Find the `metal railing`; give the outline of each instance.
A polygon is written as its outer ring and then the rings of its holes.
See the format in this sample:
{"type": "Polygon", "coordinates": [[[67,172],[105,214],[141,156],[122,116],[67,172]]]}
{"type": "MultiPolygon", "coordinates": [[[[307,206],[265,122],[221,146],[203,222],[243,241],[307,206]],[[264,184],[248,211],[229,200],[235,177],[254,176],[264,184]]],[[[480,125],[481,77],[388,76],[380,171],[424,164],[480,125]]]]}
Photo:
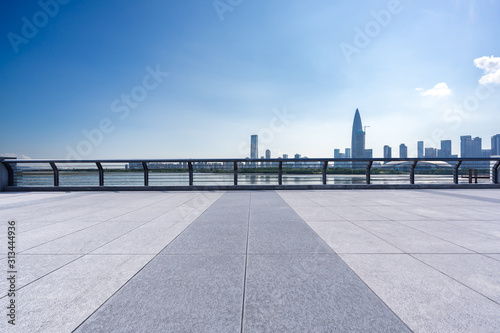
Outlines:
{"type": "MultiPolygon", "coordinates": [[[[475,179],[477,184],[477,167],[468,169],[466,166],[475,164],[483,166],[483,170],[489,171],[491,184],[499,184],[498,173],[500,165],[500,156],[490,158],[393,158],[389,159],[383,158],[342,159],[330,158],[272,159],[176,159],[86,160],[15,159],[9,158],[0,159],[8,174],[8,187],[17,187],[16,175],[32,169],[28,166],[40,165],[51,166],[47,171],[53,173],[53,187],[60,187],[60,176],[68,165],[75,165],[96,168],[98,175],[98,188],[106,189],[105,169],[102,165],[120,165],[129,171],[143,172],[143,187],[156,187],[150,185],[151,166],[173,165],[188,172],[188,187],[195,186],[195,175],[205,169],[222,171],[233,174],[232,181],[232,186],[239,186],[240,175],[250,172],[257,173],[262,170],[271,175],[277,176],[277,185],[287,187],[283,183],[283,174],[297,172],[303,169],[316,169],[321,175],[321,185],[328,185],[328,173],[337,167],[348,173],[364,174],[364,185],[372,184],[373,170],[385,170],[386,174],[393,170],[408,174],[408,184],[415,185],[415,175],[419,167],[428,166],[443,170],[447,173],[452,175],[453,184],[459,184],[460,170],[469,175],[469,182],[471,182],[473,169],[475,169],[475,179]],[[284,165],[293,171],[285,170],[284,165]]],[[[484,174],[478,178],[485,178],[484,174]]],[[[40,186],[36,184],[32,187],[40,186]]]]}

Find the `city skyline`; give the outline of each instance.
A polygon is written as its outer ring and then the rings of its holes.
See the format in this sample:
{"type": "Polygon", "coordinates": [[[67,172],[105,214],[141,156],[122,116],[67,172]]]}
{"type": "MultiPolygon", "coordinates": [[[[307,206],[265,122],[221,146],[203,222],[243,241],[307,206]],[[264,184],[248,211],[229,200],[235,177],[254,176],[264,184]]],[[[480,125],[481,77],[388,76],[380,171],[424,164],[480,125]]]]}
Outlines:
{"type": "MultiPolygon", "coordinates": [[[[393,158],[440,158],[477,157],[481,157],[500,156],[500,134],[496,134],[491,137],[491,148],[485,148],[482,144],[482,138],[478,137],[472,138],[472,135],[464,135],[460,137],[460,150],[458,154],[453,154],[452,145],[452,140],[441,140],[439,148],[426,146],[424,141],[417,141],[415,153],[413,156],[408,154],[408,146],[404,143],[399,144],[399,155],[395,157],[392,153],[392,147],[388,145],[383,146],[383,156],[373,156],[372,149],[364,149],[364,156],[352,157],[352,148],[345,148],[343,154],[340,148],[333,148],[333,158],[370,158],[374,157],[393,158]]],[[[265,148],[265,155],[258,156],[258,135],[251,135],[250,159],[269,159],[271,155],[271,149],[265,148]]],[[[359,112],[357,108],[355,115],[353,125],[353,134],[360,132],[356,129],[362,125],[359,112]]],[[[290,154],[284,153],[281,155],[273,157],[287,159],[290,154]]],[[[295,152],[295,158],[301,158],[302,154],[295,152]]],[[[312,158],[322,158],[330,156],[315,156],[312,158]]],[[[365,135],[363,131],[363,140],[365,140],[365,135]]],[[[310,157],[304,155],[303,158],[310,157]]]]}
{"type": "Polygon", "coordinates": [[[1,3],[0,35],[0,92],[2,124],[0,135],[0,156],[10,155],[34,158],[238,158],[248,155],[250,134],[259,134],[262,146],[276,156],[298,152],[309,157],[332,156],[333,147],[351,147],[352,108],[361,109],[368,139],[364,148],[375,156],[382,156],[384,144],[393,147],[395,155],[400,143],[407,143],[409,156],[417,155],[415,142],[422,140],[429,147],[439,148],[441,140],[453,140],[453,154],[459,154],[460,135],[483,138],[483,148],[490,148],[490,137],[500,132],[500,45],[497,41],[500,28],[498,0],[480,2],[455,0],[442,2],[400,0],[348,2],[321,0],[311,3],[295,0],[226,2],[226,10],[215,7],[212,1],[112,1],[84,3],[50,0],[1,3]]]}

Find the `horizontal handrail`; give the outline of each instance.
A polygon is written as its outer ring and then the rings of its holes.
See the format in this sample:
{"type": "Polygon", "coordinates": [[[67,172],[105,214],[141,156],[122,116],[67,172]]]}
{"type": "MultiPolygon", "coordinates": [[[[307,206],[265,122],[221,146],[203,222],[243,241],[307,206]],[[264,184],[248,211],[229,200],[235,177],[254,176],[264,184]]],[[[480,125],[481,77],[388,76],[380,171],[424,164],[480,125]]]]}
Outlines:
{"type": "Polygon", "coordinates": [[[94,164],[98,162],[101,163],[140,163],[144,162],[149,163],[183,163],[192,162],[194,163],[235,162],[318,162],[328,161],[329,162],[367,162],[371,161],[376,162],[381,162],[428,161],[430,162],[435,161],[498,161],[500,158],[485,158],[481,157],[475,158],[453,158],[448,158],[289,158],[285,159],[281,158],[259,159],[231,158],[209,159],[102,159],[78,160],[56,159],[20,159],[4,158],[2,162],[7,163],[85,163],[94,164]]]}
{"type": "Polygon", "coordinates": [[[195,169],[200,167],[216,167],[212,163],[223,163],[226,170],[233,170],[234,174],[233,184],[238,187],[238,174],[246,172],[243,168],[259,169],[264,168],[277,169],[278,185],[283,185],[283,176],[285,164],[293,164],[293,168],[305,168],[313,166],[321,170],[323,185],[327,185],[327,170],[330,163],[334,163],[334,167],[355,170],[365,169],[366,185],[371,184],[372,169],[379,167],[387,167],[388,162],[408,162],[409,184],[415,184],[415,172],[419,163],[426,162],[447,162],[447,164],[438,166],[449,168],[453,171],[453,183],[458,184],[460,166],[466,166],[465,162],[495,162],[492,167],[488,166],[491,171],[492,184],[499,184],[498,172],[500,165],[500,157],[493,157],[463,158],[451,157],[449,158],[293,158],[285,159],[281,158],[261,159],[238,158],[202,159],[121,159],[77,160],[53,159],[27,159],[1,158],[0,163],[4,165],[8,175],[8,186],[14,186],[16,166],[24,164],[47,164],[52,169],[55,187],[59,186],[60,169],[56,164],[87,164],[96,166],[99,174],[99,187],[104,186],[104,164],[115,164],[130,163],[138,166],[136,170],[142,168],[144,175],[144,186],[149,187],[149,175],[152,169],[149,163],[172,163],[183,164],[189,174],[189,186],[194,186],[194,177],[195,169]],[[375,164],[381,161],[385,164],[375,164]],[[456,162],[452,166],[451,162],[456,162]]]}

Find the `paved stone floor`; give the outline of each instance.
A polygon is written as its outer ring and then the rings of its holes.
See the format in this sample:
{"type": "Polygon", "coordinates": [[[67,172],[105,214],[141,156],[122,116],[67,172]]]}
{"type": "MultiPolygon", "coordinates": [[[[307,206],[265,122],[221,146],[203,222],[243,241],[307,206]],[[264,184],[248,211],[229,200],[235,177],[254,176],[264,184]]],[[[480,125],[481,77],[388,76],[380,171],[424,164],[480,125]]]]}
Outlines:
{"type": "Polygon", "coordinates": [[[0,237],[3,241],[0,266],[7,277],[7,221],[16,220],[16,327],[7,324],[8,280],[0,279],[1,332],[360,332],[499,332],[500,326],[500,190],[391,190],[196,192],[110,192],[0,193],[0,237]]]}

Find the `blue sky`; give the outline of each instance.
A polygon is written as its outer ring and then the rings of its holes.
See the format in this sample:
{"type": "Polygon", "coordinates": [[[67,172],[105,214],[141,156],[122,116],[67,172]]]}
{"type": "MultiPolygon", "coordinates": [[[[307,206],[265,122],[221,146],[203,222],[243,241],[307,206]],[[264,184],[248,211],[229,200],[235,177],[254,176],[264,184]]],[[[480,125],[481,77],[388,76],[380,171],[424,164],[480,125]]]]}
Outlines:
{"type": "Polygon", "coordinates": [[[500,0],[397,1],[295,0],[246,0],[92,1],[44,0],[26,2],[4,1],[0,6],[0,108],[1,112],[0,155],[11,154],[33,158],[176,158],[245,157],[249,155],[250,134],[260,134],[260,155],[269,148],[273,156],[298,153],[311,157],[333,157],[333,149],[349,147],[354,113],[358,107],[367,130],[367,148],[372,148],[376,157],[382,156],[383,145],[388,144],[397,152],[400,142],[408,145],[410,155],[416,155],[416,141],[424,140],[427,147],[437,147],[441,139],[453,139],[453,153],[459,153],[459,135],[483,137],[483,148],[489,148],[491,135],[500,133],[500,42],[500,0]]]}

